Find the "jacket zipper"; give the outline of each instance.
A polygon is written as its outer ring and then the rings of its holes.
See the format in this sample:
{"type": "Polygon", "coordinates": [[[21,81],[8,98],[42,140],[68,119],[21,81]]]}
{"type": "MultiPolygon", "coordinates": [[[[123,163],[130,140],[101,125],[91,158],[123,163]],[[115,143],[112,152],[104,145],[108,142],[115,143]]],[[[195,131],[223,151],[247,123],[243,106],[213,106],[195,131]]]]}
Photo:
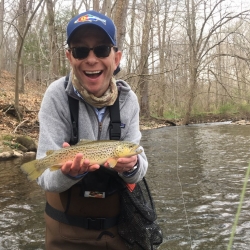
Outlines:
{"type": "Polygon", "coordinates": [[[97,140],[100,140],[102,129],[103,122],[105,118],[107,115],[107,107],[101,121],[98,120],[98,116],[96,115],[98,122],[98,135],[97,140]]]}
{"type": "Polygon", "coordinates": [[[102,122],[99,122],[99,133],[97,134],[101,133],[102,129],[102,122]]]}

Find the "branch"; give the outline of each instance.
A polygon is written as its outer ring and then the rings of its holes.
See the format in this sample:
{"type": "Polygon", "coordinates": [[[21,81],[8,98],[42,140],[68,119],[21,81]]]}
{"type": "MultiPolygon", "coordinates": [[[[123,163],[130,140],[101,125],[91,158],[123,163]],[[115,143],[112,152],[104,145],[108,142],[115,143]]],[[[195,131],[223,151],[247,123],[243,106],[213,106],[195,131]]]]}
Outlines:
{"type": "Polygon", "coordinates": [[[215,57],[224,56],[233,57],[246,61],[250,61],[250,58],[243,57],[239,55],[234,54],[230,54],[223,53],[219,54],[214,55],[214,59],[215,57]]]}
{"type": "Polygon", "coordinates": [[[129,76],[128,78],[124,78],[125,81],[127,81],[132,78],[134,77],[138,77],[139,75],[139,77],[143,76],[146,77],[150,77],[158,75],[161,75],[167,73],[172,72],[177,70],[179,65],[177,64],[175,69],[163,71],[164,72],[154,73],[153,75],[151,74],[134,74],[136,73],[129,75],[129,76]]]}
{"type": "Polygon", "coordinates": [[[218,78],[216,74],[215,75],[215,71],[214,73],[211,69],[207,70],[213,74],[215,78],[218,82],[223,88],[230,98],[234,101],[233,97],[231,96],[225,87],[222,83],[218,78]]]}
{"type": "MultiPolygon", "coordinates": [[[[202,25],[199,37],[197,41],[197,42],[198,47],[200,43],[201,45],[202,35],[203,34],[207,21],[208,23],[209,18],[213,16],[212,15],[217,7],[221,2],[226,1],[224,0],[220,1],[218,1],[214,6],[211,11],[208,15],[207,17],[205,14],[205,19],[202,25]]],[[[206,13],[205,9],[204,7],[204,12],[206,13]]],[[[221,21],[222,20],[218,21],[221,22],[221,21]]],[[[206,2],[205,3],[206,5],[206,2]]]]}
{"type": "Polygon", "coordinates": [[[212,50],[214,48],[218,46],[226,40],[230,35],[234,33],[235,32],[231,32],[229,33],[223,38],[221,40],[214,44],[206,50],[204,54],[202,55],[203,50],[204,52],[205,46],[203,48],[201,52],[199,53],[198,58],[200,62],[204,57],[204,56],[208,54],[208,52],[212,50]]]}
{"type": "Polygon", "coordinates": [[[17,129],[24,123],[28,121],[28,119],[25,119],[27,120],[24,120],[20,123],[18,125],[14,130],[13,133],[16,133],[17,129]]]}
{"type": "MultiPolygon", "coordinates": [[[[211,49],[212,48],[210,48],[204,52],[205,49],[208,43],[211,38],[211,37],[217,29],[222,27],[227,23],[233,20],[234,19],[238,18],[243,15],[247,15],[248,12],[249,14],[249,10],[247,10],[242,12],[241,12],[230,17],[229,14],[226,15],[219,20],[210,30],[208,34],[204,39],[200,36],[199,38],[199,42],[197,44],[198,47],[200,47],[202,42],[202,40],[204,40],[202,48],[200,49],[199,56],[197,57],[201,58],[208,53],[211,49]]],[[[222,39],[223,40],[225,40],[228,36],[236,31],[239,27],[236,27],[234,31],[229,33],[229,34],[222,39]]]]}
{"type": "Polygon", "coordinates": [[[222,56],[226,57],[230,57],[237,58],[244,61],[249,65],[250,58],[243,57],[236,54],[230,54],[222,53],[220,54],[216,54],[210,57],[212,58],[209,60],[204,64],[201,65],[203,65],[201,69],[200,68],[199,72],[203,71],[201,70],[207,67],[206,66],[210,64],[215,58],[222,56]]]}

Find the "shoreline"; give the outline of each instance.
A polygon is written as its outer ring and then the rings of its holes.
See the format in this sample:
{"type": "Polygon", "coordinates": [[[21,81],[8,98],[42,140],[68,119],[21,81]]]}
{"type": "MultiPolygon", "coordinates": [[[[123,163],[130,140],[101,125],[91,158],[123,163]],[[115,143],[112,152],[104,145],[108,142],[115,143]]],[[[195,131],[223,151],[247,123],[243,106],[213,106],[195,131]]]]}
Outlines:
{"type": "MultiPolygon", "coordinates": [[[[36,150],[30,150],[30,151],[25,148],[25,151],[19,150],[17,148],[11,148],[11,145],[15,145],[15,147],[17,147],[17,143],[15,142],[10,142],[6,143],[6,141],[2,139],[0,139],[0,162],[9,160],[17,158],[34,157],[35,159],[36,154],[36,150]]],[[[241,126],[250,125],[250,121],[246,120],[240,120],[238,121],[223,121],[209,122],[211,121],[200,123],[191,123],[187,125],[178,125],[178,124],[175,126],[209,126],[230,125],[236,125],[241,126]]],[[[152,121],[145,122],[142,124],[140,124],[140,129],[141,131],[166,127],[172,127],[171,125],[161,122],[156,123],[158,122],[152,120],[152,121]]],[[[37,145],[37,139],[36,139],[29,137],[30,140],[37,145]]],[[[24,147],[27,145],[22,145],[20,142],[20,147],[24,147]]],[[[16,135],[17,138],[19,136],[22,137],[22,135],[16,135]]],[[[6,134],[10,134],[6,131],[5,130],[6,134]]],[[[15,138],[14,135],[13,138],[15,138]]]]}

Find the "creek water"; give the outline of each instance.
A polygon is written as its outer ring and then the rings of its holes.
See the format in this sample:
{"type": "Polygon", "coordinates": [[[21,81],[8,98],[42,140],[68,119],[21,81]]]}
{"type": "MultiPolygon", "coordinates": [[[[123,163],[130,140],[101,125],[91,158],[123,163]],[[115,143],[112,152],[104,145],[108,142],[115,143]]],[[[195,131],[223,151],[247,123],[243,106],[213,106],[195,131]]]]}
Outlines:
{"type": "MultiPolygon", "coordinates": [[[[204,250],[227,249],[228,244],[240,198],[244,181],[250,158],[250,127],[246,126],[226,125],[201,125],[197,126],[169,127],[150,130],[142,132],[143,136],[141,143],[145,149],[149,162],[149,169],[146,176],[154,199],[158,217],[158,221],[162,229],[164,238],[163,242],[159,249],[164,250],[195,249],[204,250]]],[[[44,223],[43,219],[44,201],[44,193],[35,182],[28,182],[25,175],[21,172],[20,167],[22,161],[26,161],[30,159],[16,159],[14,160],[0,162],[0,249],[25,250],[44,249],[44,223]]],[[[250,186],[247,185],[246,192],[233,243],[232,249],[250,249],[250,186]]]]}

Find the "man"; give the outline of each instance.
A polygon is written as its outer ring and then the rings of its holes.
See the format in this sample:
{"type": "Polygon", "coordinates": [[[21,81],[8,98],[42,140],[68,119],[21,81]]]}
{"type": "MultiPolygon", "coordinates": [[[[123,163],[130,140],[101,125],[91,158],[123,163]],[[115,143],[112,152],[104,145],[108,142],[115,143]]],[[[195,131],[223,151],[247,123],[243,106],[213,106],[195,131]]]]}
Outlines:
{"type": "MultiPolygon", "coordinates": [[[[121,125],[121,139],[139,144],[141,137],[139,129],[139,107],[137,97],[128,84],[121,80],[116,81],[112,76],[119,65],[122,53],[117,49],[116,38],[116,29],[112,20],[106,16],[94,11],[87,11],[71,19],[67,27],[67,41],[68,47],[66,54],[72,68],[67,86],[65,89],[65,77],[53,82],[46,91],[39,114],[40,130],[37,158],[41,158],[46,155],[46,151],[68,146],[72,138],[72,123],[69,109],[68,96],[79,100],[79,110],[78,135],[79,139],[98,140],[110,140],[109,133],[110,113],[108,107],[113,105],[116,99],[119,98],[121,125]]],[[[46,170],[38,179],[38,183],[46,192],[47,203],[45,212],[46,230],[46,249],[50,250],[57,249],[85,249],[89,250],[108,249],[128,249],[117,231],[117,218],[120,212],[120,207],[117,176],[127,183],[136,183],[144,177],[147,171],[148,163],[144,153],[126,158],[120,158],[114,168],[110,170],[107,162],[101,168],[98,164],[90,165],[88,158],[81,162],[83,155],[78,153],[73,161],[68,161],[57,171],[46,170]],[[90,197],[90,193],[99,194],[90,197]]]]}

